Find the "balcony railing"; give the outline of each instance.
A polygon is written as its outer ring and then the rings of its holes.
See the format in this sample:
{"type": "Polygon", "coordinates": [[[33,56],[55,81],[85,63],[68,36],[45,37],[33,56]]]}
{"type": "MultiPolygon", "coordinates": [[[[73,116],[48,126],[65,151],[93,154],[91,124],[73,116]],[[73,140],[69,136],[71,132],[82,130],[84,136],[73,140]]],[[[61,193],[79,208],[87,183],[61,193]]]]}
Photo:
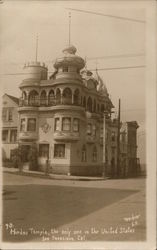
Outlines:
{"type": "Polygon", "coordinates": [[[77,102],[72,103],[71,100],[67,99],[65,99],[65,98],[61,100],[62,99],[51,99],[45,98],[47,99],[33,99],[35,100],[21,99],[19,101],[19,106],[22,107],[28,107],[26,106],[35,107],[49,107],[59,105],[68,105],[83,106],[79,103],[75,103],[77,102]]]}

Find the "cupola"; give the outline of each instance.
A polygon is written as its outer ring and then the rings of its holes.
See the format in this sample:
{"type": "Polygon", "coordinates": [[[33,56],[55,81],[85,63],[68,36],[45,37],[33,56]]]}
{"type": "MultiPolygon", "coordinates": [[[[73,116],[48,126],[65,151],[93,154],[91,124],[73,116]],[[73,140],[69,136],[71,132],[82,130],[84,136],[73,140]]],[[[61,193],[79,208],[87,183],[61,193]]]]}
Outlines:
{"type": "Polygon", "coordinates": [[[67,72],[79,72],[85,66],[85,62],[84,61],[81,57],[76,55],[77,49],[72,45],[70,45],[63,50],[63,55],[57,58],[54,64],[54,68],[58,70],[58,71],[67,72]]]}

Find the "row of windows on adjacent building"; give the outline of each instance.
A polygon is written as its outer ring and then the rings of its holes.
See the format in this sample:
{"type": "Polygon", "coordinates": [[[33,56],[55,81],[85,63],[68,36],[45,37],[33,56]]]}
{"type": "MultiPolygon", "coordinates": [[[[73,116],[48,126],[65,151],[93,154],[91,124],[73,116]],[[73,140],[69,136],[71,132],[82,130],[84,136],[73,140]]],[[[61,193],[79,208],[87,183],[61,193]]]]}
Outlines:
{"type": "MultiPolygon", "coordinates": [[[[65,144],[54,144],[54,158],[64,158],[66,157],[65,152],[65,144]]],[[[39,144],[39,157],[44,157],[49,158],[49,145],[47,144],[39,144]]],[[[81,160],[82,162],[86,162],[88,160],[87,157],[87,149],[86,145],[83,145],[81,151],[81,160]]],[[[95,162],[97,161],[97,150],[96,146],[93,146],[93,149],[91,153],[92,153],[92,161],[95,162]]],[[[90,158],[91,160],[91,157],[90,158]]]]}
{"type": "Polygon", "coordinates": [[[16,143],[17,141],[17,129],[3,129],[2,132],[2,142],[5,143],[16,143]]]}

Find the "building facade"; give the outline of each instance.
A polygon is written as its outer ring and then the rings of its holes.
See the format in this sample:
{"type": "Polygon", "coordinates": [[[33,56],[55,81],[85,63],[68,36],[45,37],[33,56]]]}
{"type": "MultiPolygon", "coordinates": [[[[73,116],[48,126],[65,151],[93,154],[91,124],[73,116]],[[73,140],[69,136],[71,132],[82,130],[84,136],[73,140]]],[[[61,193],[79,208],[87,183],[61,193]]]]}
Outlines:
{"type": "Polygon", "coordinates": [[[17,134],[18,124],[18,111],[19,99],[13,96],[6,94],[4,94],[2,98],[2,141],[2,157],[4,161],[10,159],[12,155],[13,150],[18,146],[17,134]]]}
{"type": "Polygon", "coordinates": [[[113,106],[106,88],[97,72],[95,76],[89,71],[84,69],[85,63],[83,59],[76,55],[76,47],[70,46],[63,50],[63,55],[57,59],[54,65],[55,71],[48,79],[47,73],[47,69],[43,63],[42,66],[39,62],[35,62],[25,65],[24,70],[27,73],[25,78],[19,86],[21,91],[20,105],[18,110],[19,114],[19,143],[25,150],[24,165],[28,160],[28,155],[32,144],[36,146],[38,151],[38,161],[39,169],[45,171],[46,161],[49,158],[49,170],[54,173],[60,174],[81,175],[101,175],[103,170],[103,128],[104,110],[106,118],[110,120],[113,106]]]}
{"type": "Polygon", "coordinates": [[[106,87],[97,71],[94,76],[91,71],[86,69],[84,60],[80,57],[76,55],[76,47],[70,46],[63,50],[63,54],[54,62],[54,72],[49,78],[47,67],[39,62],[33,62],[29,63],[24,66],[24,75],[26,76],[20,84],[21,95],[20,99],[6,94],[3,97],[3,110],[2,114],[3,124],[2,132],[3,152],[3,158],[10,160],[14,149],[20,146],[22,150],[22,167],[29,169],[30,165],[30,151],[35,147],[37,154],[37,166],[34,166],[34,170],[45,171],[48,167],[50,172],[58,174],[79,175],[94,175],[92,176],[104,175],[112,177],[124,177],[137,175],[139,172],[139,160],[137,157],[137,133],[138,125],[136,121],[120,123],[120,140],[118,143],[118,119],[112,119],[111,115],[114,107],[111,101],[106,87]],[[119,144],[119,154],[117,153],[119,144]]]}

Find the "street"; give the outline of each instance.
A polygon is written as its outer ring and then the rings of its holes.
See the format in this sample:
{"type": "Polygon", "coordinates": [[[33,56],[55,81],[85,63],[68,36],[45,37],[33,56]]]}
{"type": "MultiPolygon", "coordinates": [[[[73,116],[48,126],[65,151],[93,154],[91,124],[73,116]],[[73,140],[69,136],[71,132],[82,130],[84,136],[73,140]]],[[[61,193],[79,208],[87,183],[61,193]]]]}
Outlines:
{"type": "Polygon", "coordinates": [[[109,180],[86,181],[64,180],[54,180],[37,178],[17,175],[4,172],[3,183],[3,240],[15,242],[38,241],[116,241],[140,241],[145,240],[146,236],[145,207],[145,178],[109,180]]]}

